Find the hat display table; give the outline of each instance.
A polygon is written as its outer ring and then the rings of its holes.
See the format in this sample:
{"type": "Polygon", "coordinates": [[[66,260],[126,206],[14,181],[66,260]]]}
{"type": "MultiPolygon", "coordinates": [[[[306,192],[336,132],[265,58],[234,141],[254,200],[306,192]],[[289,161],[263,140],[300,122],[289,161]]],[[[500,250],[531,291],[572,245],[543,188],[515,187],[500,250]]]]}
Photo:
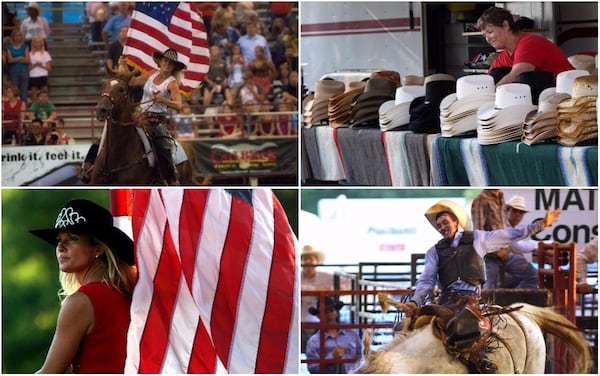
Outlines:
{"type": "Polygon", "coordinates": [[[492,145],[479,145],[476,137],[452,138],[443,137],[439,134],[417,134],[409,131],[383,132],[374,128],[353,129],[318,126],[310,129],[302,128],[303,160],[303,180],[309,178],[318,181],[367,186],[578,186],[598,186],[598,146],[579,146],[569,147],[551,143],[534,144],[530,146],[518,141],[513,141],[492,145]]]}

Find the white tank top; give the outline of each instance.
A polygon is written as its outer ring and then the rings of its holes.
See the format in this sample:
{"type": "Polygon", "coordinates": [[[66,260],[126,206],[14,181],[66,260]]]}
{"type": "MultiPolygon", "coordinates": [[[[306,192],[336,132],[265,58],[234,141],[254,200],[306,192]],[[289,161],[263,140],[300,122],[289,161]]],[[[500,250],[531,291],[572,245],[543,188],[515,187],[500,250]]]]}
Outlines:
{"type": "Polygon", "coordinates": [[[166,114],[168,109],[167,105],[163,103],[152,102],[154,92],[169,99],[171,99],[170,93],[168,89],[168,86],[175,78],[171,76],[164,81],[159,85],[154,84],[154,81],[160,72],[157,71],[149,77],[144,85],[143,90],[143,95],[141,101],[140,107],[143,112],[150,112],[161,113],[166,114]]]}

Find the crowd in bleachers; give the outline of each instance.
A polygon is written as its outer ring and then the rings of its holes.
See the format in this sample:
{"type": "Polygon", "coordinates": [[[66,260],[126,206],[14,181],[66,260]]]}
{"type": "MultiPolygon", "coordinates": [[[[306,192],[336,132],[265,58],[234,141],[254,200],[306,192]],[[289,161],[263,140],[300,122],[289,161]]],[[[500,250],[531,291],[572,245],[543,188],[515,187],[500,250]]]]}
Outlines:
{"type": "Polygon", "coordinates": [[[64,124],[58,116],[55,108],[49,98],[49,90],[48,79],[52,64],[52,57],[48,51],[46,38],[51,34],[49,23],[42,15],[40,6],[36,3],[29,3],[23,6],[27,14],[22,20],[18,17],[16,9],[11,10],[7,4],[3,2],[2,87],[2,143],[16,145],[52,145],[68,143],[73,140],[64,133],[64,124]]]}
{"type": "MultiPolygon", "coordinates": [[[[291,135],[297,133],[298,81],[298,38],[296,4],[291,2],[261,3],[240,2],[236,3],[199,3],[198,10],[203,17],[207,29],[211,60],[209,70],[202,86],[187,99],[190,115],[186,115],[188,122],[193,122],[201,134],[228,137],[291,135]],[[258,8],[262,6],[266,8],[260,16],[258,8]]],[[[182,124],[182,116],[173,117],[173,132],[180,137],[190,137],[187,126],[182,124]]],[[[199,136],[192,133],[191,137],[199,136]]]]}
{"type": "MultiPolygon", "coordinates": [[[[206,26],[211,58],[210,67],[202,87],[194,90],[190,96],[184,98],[186,106],[182,112],[171,114],[171,131],[178,138],[195,138],[203,136],[234,137],[264,136],[297,134],[298,80],[298,34],[297,3],[293,2],[196,2],[196,7],[206,26]]],[[[51,46],[46,39],[52,32],[52,25],[43,16],[39,5],[35,3],[11,3],[13,9],[3,2],[3,46],[2,50],[3,76],[3,144],[24,144],[33,132],[31,125],[36,118],[34,108],[51,106],[51,88],[48,81],[52,66],[51,46]],[[25,17],[18,18],[22,8],[26,13],[25,17]]],[[[90,40],[96,49],[99,45],[108,52],[107,64],[114,67],[122,51],[125,40],[122,35],[131,20],[134,2],[87,2],[85,11],[90,33],[90,40]]],[[[55,109],[53,117],[46,117],[46,112],[40,112],[43,133],[47,136],[59,132],[59,143],[70,138],[61,134],[55,109]]]]}

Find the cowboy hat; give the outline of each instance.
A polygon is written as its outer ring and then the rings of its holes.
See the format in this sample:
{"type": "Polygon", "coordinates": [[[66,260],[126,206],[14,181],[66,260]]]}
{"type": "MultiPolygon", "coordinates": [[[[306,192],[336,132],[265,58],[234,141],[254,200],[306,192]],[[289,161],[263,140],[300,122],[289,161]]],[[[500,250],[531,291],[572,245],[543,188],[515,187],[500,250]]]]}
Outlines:
{"type": "Polygon", "coordinates": [[[325,255],[323,251],[318,250],[314,249],[311,245],[305,245],[302,250],[301,253],[301,258],[305,256],[315,256],[317,257],[317,261],[318,265],[323,263],[325,259],[325,255]]]}
{"type": "Polygon", "coordinates": [[[526,207],[526,203],[525,200],[522,196],[516,195],[512,197],[511,198],[506,204],[507,207],[511,208],[525,212],[529,212],[531,210],[526,207]]]}
{"type": "Polygon", "coordinates": [[[32,8],[37,10],[40,14],[41,13],[41,9],[39,5],[35,2],[31,2],[27,4],[25,8],[26,9],[32,8]]]}
{"type": "Polygon", "coordinates": [[[469,230],[471,226],[470,225],[469,218],[466,210],[454,202],[449,200],[444,199],[439,201],[428,209],[425,213],[426,217],[432,226],[437,230],[437,226],[436,219],[437,215],[442,212],[450,212],[454,214],[457,218],[461,227],[465,230],[469,230]]]}
{"type": "MultiPolygon", "coordinates": [[[[327,311],[332,308],[333,308],[338,311],[344,306],[343,302],[333,297],[329,296],[324,296],[326,311],[327,311]]],[[[317,303],[316,307],[310,307],[309,306],[308,311],[311,315],[318,316],[320,315],[320,299],[317,303]]]]}
{"type": "Polygon", "coordinates": [[[558,73],[556,80],[556,93],[566,93],[570,95],[572,94],[573,85],[574,81],[577,77],[584,76],[590,74],[585,70],[569,70],[558,73]]]}
{"type": "Polygon", "coordinates": [[[54,228],[44,229],[35,229],[29,230],[29,232],[53,245],[57,245],[57,235],[62,232],[66,232],[78,234],[86,234],[98,239],[109,246],[119,258],[126,262],[130,265],[134,265],[134,248],[132,239],[126,234],[113,224],[113,217],[111,213],[101,206],[91,201],[83,199],[75,199],[66,203],[59,213],[56,220],[54,228]]]}
{"type": "Polygon", "coordinates": [[[155,51],[153,54],[153,58],[156,63],[159,64],[159,61],[164,58],[172,62],[175,68],[175,70],[182,70],[186,68],[186,65],[178,60],[178,52],[173,49],[167,49],[164,53],[158,52],[160,51],[155,51]]]}

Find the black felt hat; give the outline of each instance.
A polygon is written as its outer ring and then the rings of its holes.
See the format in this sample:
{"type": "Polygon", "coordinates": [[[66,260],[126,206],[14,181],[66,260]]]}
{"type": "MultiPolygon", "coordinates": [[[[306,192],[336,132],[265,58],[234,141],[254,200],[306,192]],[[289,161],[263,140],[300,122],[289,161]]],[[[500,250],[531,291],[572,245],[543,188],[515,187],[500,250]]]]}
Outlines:
{"type": "Polygon", "coordinates": [[[57,245],[57,235],[61,232],[66,232],[78,234],[84,234],[92,236],[107,244],[116,254],[121,259],[130,265],[134,265],[134,245],[132,239],[116,226],[114,226],[112,214],[105,208],[91,201],[83,199],[75,199],[68,202],[60,211],[57,217],[54,228],[44,229],[35,229],[29,230],[30,233],[54,245],[57,245]]]}

